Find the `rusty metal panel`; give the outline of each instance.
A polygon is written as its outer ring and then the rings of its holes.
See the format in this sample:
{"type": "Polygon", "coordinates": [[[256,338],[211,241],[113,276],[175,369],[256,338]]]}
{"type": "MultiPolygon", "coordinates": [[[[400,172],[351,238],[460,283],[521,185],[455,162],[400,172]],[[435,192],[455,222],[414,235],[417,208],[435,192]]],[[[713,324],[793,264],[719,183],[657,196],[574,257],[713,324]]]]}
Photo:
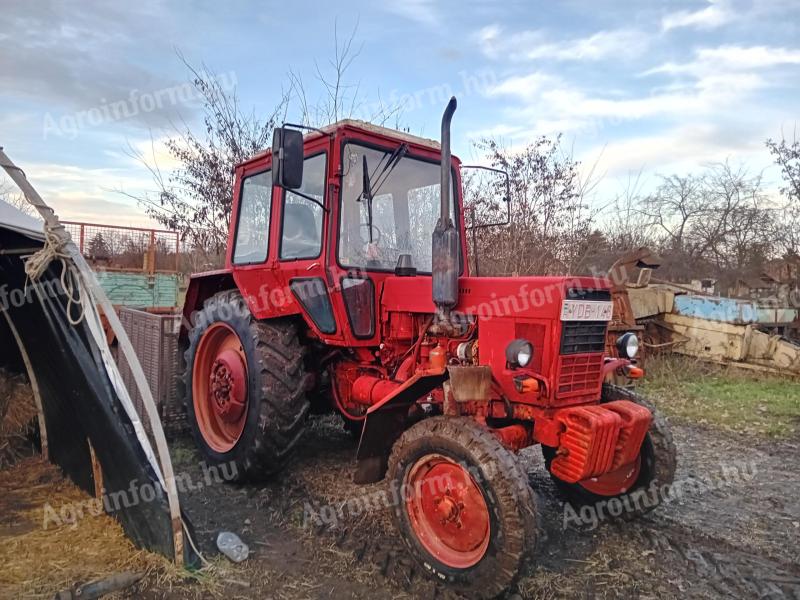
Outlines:
{"type": "Polygon", "coordinates": [[[487,366],[449,366],[447,369],[450,377],[450,381],[456,402],[470,402],[474,401],[481,402],[489,400],[492,377],[491,367],[487,366]]]}
{"type": "MultiPolygon", "coordinates": [[[[177,392],[178,338],[180,322],[180,315],[171,315],[155,314],[132,308],[124,307],[119,310],[120,320],[129,337],[146,377],[166,432],[175,434],[185,427],[185,414],[177,392]]],[[[131,370],[124,357],[119,357],[118,362],[121,375],[146,430],[150,433],[149,422],[145,415],[142,399],[135,384],[131,370]]]]}

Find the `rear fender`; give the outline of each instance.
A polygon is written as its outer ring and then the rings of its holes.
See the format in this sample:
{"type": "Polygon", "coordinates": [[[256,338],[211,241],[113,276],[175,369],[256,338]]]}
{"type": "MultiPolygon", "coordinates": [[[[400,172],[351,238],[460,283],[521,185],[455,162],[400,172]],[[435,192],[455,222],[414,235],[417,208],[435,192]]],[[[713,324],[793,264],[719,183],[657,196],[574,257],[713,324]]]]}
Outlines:
{"type": "Polygon", "coordinates": [[[206,300],[219,292],[237,288],[230,270],[220,270],[196,274],[191,276],[187,290],[183,311],[180,335],[181,339],[185,338],[194,323],[193,316],[196,312],[202,309],[206,300]]]}

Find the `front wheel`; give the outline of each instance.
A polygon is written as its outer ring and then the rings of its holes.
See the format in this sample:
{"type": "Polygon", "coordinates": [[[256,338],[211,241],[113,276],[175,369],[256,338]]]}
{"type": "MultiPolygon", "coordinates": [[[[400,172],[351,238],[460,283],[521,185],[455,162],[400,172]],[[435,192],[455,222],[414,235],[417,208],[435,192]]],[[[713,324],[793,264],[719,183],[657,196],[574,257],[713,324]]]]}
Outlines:
{"type": "Polygon", "coordinates": [[[440,416],[427,419],[409,428],[394,445],[390,459],[387,477],[394,499],[392,514],[395,525],[414,558],[432,577],[474,597],[493,598],[513,584],[527,560],[534,554],[537,537],[537,510],[534,495],[516,458],[486,429],[470,418],[440,416]]]}
{"type": "MultiPolygon", "coordinates": [[[[577,507],[591,505],[614,498],[631,500],[623,503],[627,516],[637,516],[651,511],[660,504],[662,487],[673,483],[677,464],[676,450],[667,421],[653,405],[634,391],[611,384],[603,384],[602,403],[618,400],[627,400],[645,407],[652,413],[653,419],[650,428],[643,441],[639,455],[634,463],[616,471],[576,483],[568,483],[551,474],[552,479],[571,504],[577,507]]],[[[551,461],[555,458],[556,449],[542,446],[546,467],[549,473],[551,461]]]]}

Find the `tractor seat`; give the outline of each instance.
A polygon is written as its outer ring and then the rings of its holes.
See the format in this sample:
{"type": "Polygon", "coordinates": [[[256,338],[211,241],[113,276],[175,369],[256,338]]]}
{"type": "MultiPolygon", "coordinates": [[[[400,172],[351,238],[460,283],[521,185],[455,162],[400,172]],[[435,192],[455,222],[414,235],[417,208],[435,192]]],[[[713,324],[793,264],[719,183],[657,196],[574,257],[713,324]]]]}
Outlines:
{"type": "Polygon", "coordinates": [[[311,207],[298,203],[286,203],[284,207],[283,230],[281,253],[281,258],[313,258],[319,254],[320,246],[319,233],[314,213],[311,207]]]}

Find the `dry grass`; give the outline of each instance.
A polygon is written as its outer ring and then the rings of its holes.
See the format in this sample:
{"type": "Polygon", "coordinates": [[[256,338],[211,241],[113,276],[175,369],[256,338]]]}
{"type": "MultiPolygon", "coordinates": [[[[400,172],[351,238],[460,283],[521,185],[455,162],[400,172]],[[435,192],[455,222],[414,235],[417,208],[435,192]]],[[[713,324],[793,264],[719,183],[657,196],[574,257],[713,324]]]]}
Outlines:
{"type": "Polygon", "coordinates": [[[19,375],[12,375],[0,368],[0,468],[9,466],[26,454],[20,450],[26,446],[26,438],[35,428],[37,411],[31,389],[25,378],[19,375]]]}
{"type": "Polygon", "coordinates": [[[146,573],[151,580],[166,583],[175,582],[180,573],[164,558],[135,548],[126,536],[118,522],[108,515],[85,516],[70,523],[56,524],[52,518],[46,518],[45,507],[49,505],[58,513],[63,505],[85,502],[90,497],[59,474],[58,468],[39,457],[23,459],[11,468],[0,472],[0,565],[0,598],[52,598],[57,591],[122,572],[146,573]]]}

